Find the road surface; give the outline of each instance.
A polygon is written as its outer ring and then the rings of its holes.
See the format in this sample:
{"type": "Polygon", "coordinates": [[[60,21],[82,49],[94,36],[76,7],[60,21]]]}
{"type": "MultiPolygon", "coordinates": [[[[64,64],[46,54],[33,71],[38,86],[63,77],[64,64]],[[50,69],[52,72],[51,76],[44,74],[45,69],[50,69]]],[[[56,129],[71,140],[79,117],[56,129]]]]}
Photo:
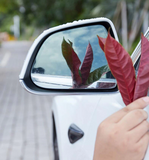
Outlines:
{"type": "Polygon", "coordinates": [[[23,89],[19,83],[19,74],[21,70],[22,66],[28,50],[31,45],[31,42],[24,41],[22,42],[7,42],[3,43],[0,49],[0,160],[53,160],[51,128],[52,124],[51,119],[51,110],[50,106],[52,97],[40,96],[33,95],[27,92],[23,89]]]}

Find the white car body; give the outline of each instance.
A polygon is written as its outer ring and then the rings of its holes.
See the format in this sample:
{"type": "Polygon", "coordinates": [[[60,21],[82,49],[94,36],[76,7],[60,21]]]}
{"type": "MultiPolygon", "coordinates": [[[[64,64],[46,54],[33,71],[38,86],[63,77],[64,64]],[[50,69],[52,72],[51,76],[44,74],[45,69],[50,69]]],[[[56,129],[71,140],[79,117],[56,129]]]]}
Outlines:
{"type": "MultiPolygon", "coordinates": [[[[54,117],[57,136],[58,147],[59,157],[60,160],[92,160],[93,158],[94,148],[97,130],[100,123],[109,116],[115,112],[125,107],[121,96],[119,91],[111,92],[102,92],[88,93],[90,92],[82,93],[74,93],[69,96],[70,92],[60,96],[55,93],[35,91],[24,84],[23,79],[25,75],[26,70],[35,48],[44,36],[56,29],[59,29],[68,26],[95,21],[99,21],[98,17],[97,19],[86,20],[70,23],[63,25],[47,30],[40,35],[35,41],[30,49],[26,59],[20,75],[20,82],[24,88],[30,92],[35,94],[44,95],[49,95],[51,94],[56,95],[53,100],[52,109],[53,115],[54,117]],[[68,130],[71,124],[75,124],[84,132],[84,136],[74,144],[71,144],[68,137],[68,130]]],[[[105,20],[111,24],[113,31],[115,35],[115,39],[118,40],[117,34],[115,28],[110,20],[104,18],[100,18],[100,21],[105,20]]],[[[132,56],[133,63],[135,63],[139,56],[139,51],[135,52],[132,56]]],[[[149,150],[146,154],[145,160],[149,160],[149,150]]],[[[148,114],[149,113],[149,109],[147,109],[148,114]]]]}
{"type": "Polygon", "coordinates": [[[93,155],[96,135],[99,124],[106,118],[113,113],[124,107],[124,105],[121,96],[119,92],[115,92],[117,93],[109,93],[94,95],[79,95],[71,96],[73,95],[67,96],[58,96],[54,98],[54,101],[52,107],[55,119],[57,131],[58,144],[60,160],[91,160],[93,159],[93,155]],[[68,130],[69,126],[73,123],[76,124],[78,127],[82,129],[84,133],[84,137],[77,142],[73,144],[70,144],[68,137],[68,130]]]}

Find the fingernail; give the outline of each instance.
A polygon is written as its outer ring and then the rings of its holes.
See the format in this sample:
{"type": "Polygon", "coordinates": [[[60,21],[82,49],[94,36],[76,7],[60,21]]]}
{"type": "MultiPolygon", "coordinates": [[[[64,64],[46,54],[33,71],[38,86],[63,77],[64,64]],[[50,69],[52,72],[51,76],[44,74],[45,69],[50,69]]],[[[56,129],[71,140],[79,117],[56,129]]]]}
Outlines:
{"type": "Polygon", "coordinates": [[[149,103],[149,97],[144,97],[142,98],[148,105],[149,103]]]}

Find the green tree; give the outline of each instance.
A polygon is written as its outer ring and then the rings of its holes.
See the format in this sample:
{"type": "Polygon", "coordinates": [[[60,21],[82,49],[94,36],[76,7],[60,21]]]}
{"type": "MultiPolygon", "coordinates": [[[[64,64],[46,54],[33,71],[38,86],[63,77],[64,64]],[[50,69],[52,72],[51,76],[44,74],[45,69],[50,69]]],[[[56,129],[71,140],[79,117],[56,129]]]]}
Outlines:
{"type": "Polygon", "coordinates": [[[14,15],[19,13],[19,5],[17,1],[18,0],[12,0],[14,1],[10,0],[0,0],[0,31],[10,31],[10,26],[13,22],[12,20],[14,15]]]}
{"type": "Polygon", "coordinates": [[[84,6],[85,0],[70,0],[72,1],[64,0],[56,0],[58,1],[52,0],[37,0],[39,1],[34,0],[30,1],[31,0],[22,0],[22,5],[24,6],[25,10],[24,14],[23,15],[24,20],[29,24],[33,24],[39,27],[43,26],[47,26],[47,27],[65,23],[71,21],[80,19],[80,18],[84,11],[84,6]]]}
{"type": "Polygon", "coordinates": [[[16,12],[17,9],[18,11],[18,2],[15,0],[11,1],[13,0],[0,0],[0,13],[3,14],[7,14],[16,12]]]}
{"type": "Polygon", "coordinates": [[[130,51],[138,36],[140,37],[140,32],[143,31],[143,23],[147,20],[146,18],[149,13],[149,1],[147,0],[142,1],[140,0],[112,0],[114,1],[108,0],[101,0],[100,2],[91,12],[94,17],[102,16],[110,18],[114,23],[119,36],[125,48],[130,51]]]}

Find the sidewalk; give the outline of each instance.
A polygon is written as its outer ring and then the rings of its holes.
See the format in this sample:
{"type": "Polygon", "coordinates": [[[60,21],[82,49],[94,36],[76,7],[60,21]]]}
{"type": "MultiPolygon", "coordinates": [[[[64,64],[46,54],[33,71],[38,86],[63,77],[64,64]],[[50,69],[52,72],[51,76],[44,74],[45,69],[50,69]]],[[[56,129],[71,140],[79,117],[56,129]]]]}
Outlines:
{"type": "Polygon", "coordinates": [[[31,44],[27,42],[20,42],[13,43],[15,42],[2,44],[2,48],[0,48],[0,160],[53,160],[52,149],[52,137],[51,128],[52,124],[51,119],[51,108],[50,108],[52,97],[40,96],[33,95],[27,92],[23,89],[19,83],[19,79],[18,77],[24,60],[26,56],[27,51],[31,44]]]}

